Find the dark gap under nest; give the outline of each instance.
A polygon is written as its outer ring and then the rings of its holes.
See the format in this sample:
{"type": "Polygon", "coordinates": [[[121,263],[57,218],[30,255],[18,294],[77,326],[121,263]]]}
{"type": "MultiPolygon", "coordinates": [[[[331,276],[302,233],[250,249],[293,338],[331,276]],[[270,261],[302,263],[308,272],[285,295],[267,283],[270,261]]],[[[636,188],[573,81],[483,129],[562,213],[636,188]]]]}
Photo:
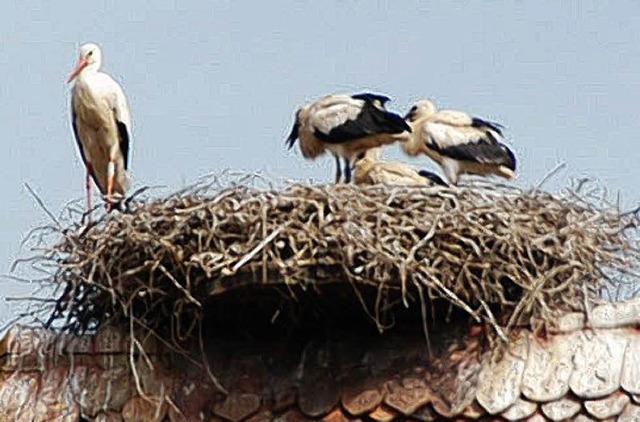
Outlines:
{"type": "Polygon", "coordinates": [[[331,320],[331,304],[344,306],[335,322],[365,318],[374,333],[385,331],[406,317],[433,330],[452,312],[475,322],[489,323],[497,334],[505,338],[514,326],[545,324],[562,312],[584,310],[608,281],[636,270],[640,254],[637,248],[638,213],[622,213],[611,206],[599,204],[573,190],[561,196],[497,185],[479,183],[456,188],[329,185],[291,185],[281,190],[238,186],[214,189],[192,188],[166,198],[133,203],[127,212],[110,214],[88,227],[78,223],[57,231],[59,240],[35,261],[53,268],[52,280],[61,290],[47,323],[64,331],[79,333],[93,330],[107,321],[127,327],[131,323],[183,345],[193,340],[197,323],[206,318],[205,328],[237,327],[232,333],[252,324],[269,334],[281,323],[284,330],[306,311],[303,327],[317,319],[326,326],[331,320]],[[309,310],[320,304],[322,309],[314,316],[309,310]],[[339,296],[349,300],[331,300],[339,296]]]}

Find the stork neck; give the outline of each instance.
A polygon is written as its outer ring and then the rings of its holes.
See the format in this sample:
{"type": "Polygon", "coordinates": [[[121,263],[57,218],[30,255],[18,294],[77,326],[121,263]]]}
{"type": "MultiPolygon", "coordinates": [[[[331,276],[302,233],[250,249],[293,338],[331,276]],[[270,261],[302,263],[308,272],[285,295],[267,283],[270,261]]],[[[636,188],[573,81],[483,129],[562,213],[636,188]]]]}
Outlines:
{"type": "Polygon", "coordinates": [[[88,65],[82,70],[78,76],[80,78],[84,78],[88,76],[92,76],[98,73],[100,67],[99,63],[95,62],[88,65]]]}

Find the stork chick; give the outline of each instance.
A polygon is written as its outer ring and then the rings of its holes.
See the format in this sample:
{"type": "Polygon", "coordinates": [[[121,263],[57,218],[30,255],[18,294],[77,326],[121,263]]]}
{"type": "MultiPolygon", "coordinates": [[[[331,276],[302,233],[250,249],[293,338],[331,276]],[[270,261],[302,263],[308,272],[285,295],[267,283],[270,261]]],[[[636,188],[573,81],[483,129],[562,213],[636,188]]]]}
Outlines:
{"type": "Polygon", "coordinates": [[[314,159],[329,150],[337,160],[336,183],[340,182],[343,177],[339,158],[344,159],[344,180],[347,184],[351,179],[351,166],[356,157],[369,149],[392,143],[398,140],[405,141],[411,129],[401,116],[385,109],[385,104],[391,99],[383,95],[368,93],[362,93],[354,95],[340,94],[328,95],[298,109],[293,127],[286,143],[291,149],[298,138],[303,158],[314,159]]]}
{"type": "Polygon", "coordinates": [[[414,105],[405,118],[413,129],[408,142],[403,143],[402,148],[409,156],[416,156],[422,153],[428,156],[441,166],[449,182],[456,185],[461,174],[496,175],[508,179],[516,178],[516,156],[503,142],[502,126],[496,123],[470,116],[463,112],[451,110],[437,110],[434,104],[428,100],[421,100],[414,105]]]}
{"type": "Polygon", "coordinates": [[[400,185],[426,185],[424,184],[446,186],[446,182],[436,174],[425,170],[417,170],[411,166],[405,163],[397,161],[381,161],[381,148],[373,148],[359,155],[354,164],[354,180],[356,184],[377,184],[400,185]]]}

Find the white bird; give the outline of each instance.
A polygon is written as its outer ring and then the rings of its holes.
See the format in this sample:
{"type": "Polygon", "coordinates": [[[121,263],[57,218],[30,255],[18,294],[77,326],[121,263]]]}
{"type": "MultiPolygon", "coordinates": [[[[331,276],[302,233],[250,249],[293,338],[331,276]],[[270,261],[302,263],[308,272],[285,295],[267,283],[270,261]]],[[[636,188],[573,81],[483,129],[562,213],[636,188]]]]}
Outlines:
{"type": "Polygon", "coordinates": [[[385,104],[390,100],[387,96],[368,93],[353,94],[334,94],[325,96],[313,103],[305,105],[297,110],[295,122],[287,141],[288,147],[292,148],[299,137],[302,155],[308,159],[313,159],[324,154],[328,149],[334,156],[337,164],[336,183],[342,178],[340,156],[345,160],[344,181],[348,183],[351,179],[351,165],[357,156],[368,149],[392,143],[398,140],[405,141],[408,133],[411,129],[402,117],[385,109],[385,104]]]}
{"type": "Polygon", "coordinates": [[[451,110],[438,110],[430,100],[421,100],[414,105],[405,118],[413,129],[408,142],[403,143],[402,147],[408,155],[413,156],[423,153],[430,157],[440,165],[451,184],[457,184],[460,174],[466,174],[489,175],[493,174],[509,179],[516,178],[516,158],[513,152],[503,143],[502,125],[471,116],[463,112],[451,110]]]}
{"type": "Polygon", "coordinates": [[[446,186],[447,184],[437,174],[423,170],[417,170],[413,167],[405,163],[397,161],[385,161],[381,160],[381,148],[374,148],[362,153],[356,158],[354,166],[354,183],[359,184],[416,185],[437,185],[446,186]]]}
{"type": "Polygon", "coordinates": [[[88,43],[80,47],[79,60],[75,69],[69,77],[68,82],[75,80],[71,96],[72,126],[82,159],[86,167],[87,206],[91,209],[91,178],[93,178],[101,193],[106,196],[108,211],[125,196],[129,183],[127,174],[131,134],[131,118],[126,98],[120,85],[108,75],[99,71],[102,61],[101,49],[96,44],[88,43]]]}

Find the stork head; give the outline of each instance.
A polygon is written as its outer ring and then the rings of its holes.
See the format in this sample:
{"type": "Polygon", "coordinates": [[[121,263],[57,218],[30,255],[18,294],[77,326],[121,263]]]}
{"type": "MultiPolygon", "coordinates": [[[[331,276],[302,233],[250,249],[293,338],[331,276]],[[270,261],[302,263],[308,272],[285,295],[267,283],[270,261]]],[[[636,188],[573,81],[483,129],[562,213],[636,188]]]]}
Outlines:
{"type": "Polygon", "coordinates": [[[428,117],[436,112],[436,108],[432,101],[428,100],[420,100],[412,107],[404,118],[406,121],[413,122],[421,118],[428,117]]]}
{"type": "Polygon", "coordinates": [[[96,44],[90,43],[86,43],[80,47],[79,58],[76,67],[69,77],[68,82],[70,82],[78,76],[83,70],[87,68],[96,71],[99,69],[102,60],[100,48],[96,44]]]}
{"type": "Polygon", "coordinates": [[[354,161],[353,165],[353,169],[357,170],[359,168],[368,168],[381,159],[381,150],[380,146],[375,148],[371,148],[365,151],[359,153],[354,161]]]}
{"type": "Polygon", "coordinates": [[[365,154],[367,157],[373,161],[378,161],[381,159],[382,149],[381,147],[374,147],[376,148],[371,148],[366,151],[365,154]]]}
{"type": "Polygon", "coordinates": [[[378,147],[359,153],[355,159],[351,167],[355,174],[354,180],[356,184],[360,184],[365,183],[368,177],[367,175],[371,170],[376,163],[380,160],[381,152],[381,148],[378,147]]]}

